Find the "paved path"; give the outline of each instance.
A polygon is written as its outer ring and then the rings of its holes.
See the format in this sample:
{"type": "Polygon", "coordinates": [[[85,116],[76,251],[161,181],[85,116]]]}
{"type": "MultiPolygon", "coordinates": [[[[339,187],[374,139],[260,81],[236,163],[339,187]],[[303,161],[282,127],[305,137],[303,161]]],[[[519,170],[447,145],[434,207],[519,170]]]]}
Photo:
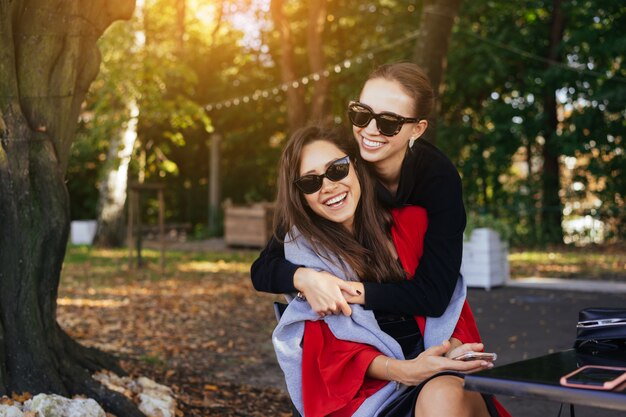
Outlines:
{"type": "MultiPolygon", "coordinates": [[[[602,306],[607,307],[626,307],[626,291],[600,292],[573,290],[561,290],[533,288],[506,287],[489,290],[469,289],[468,300],[474,312],[486,349],[498,353],[497,366],[570,348],[575,340],[575,330],[579,310],[586,307],[602,306]]],[[[534,401],[498,396],[500,400],[509,410],[514,417],[557,417],[559,404],[547,401],[534,401]]],[[[594,409],[576,406],[576,417],[625,417],[626,413],[614,411],[594,409]]],[[[564,412],[563,416],[568,416],[569,412],[564,412]]]]}
{"type": "MultiPolygon", "coordinates": [[[[486,291],[481,289],[469,289],[468,299],[475,316],[487,350],[498,352],[497,366],[570,348],[575,340],[578,311],[586,307],[626,307],[626,282],[609,283],[596,281],[544,278],[530,278],[511,281],[507,286],[486,291]]],[[[514,417],[557,417],[559,404],[554,402],[520,399],[500,396],[498,397],[514,417]]],[[[211,250],[218,251],[229,250],[222,239],[212,239],[204,241],[168,244],[168,248],[175,250],[211,250]]],[[[626,413],[576,406],[576,417],[626,417],[626,413]]],[[[282,373],[277,364],[273,363],[269,367],[261,385],[270,384],[276,387],[276,381],[282,381],[282,373]]],[[[568,410],[563,412],[563,417],[570,415],[568,410]]]]}
{"type": "MultiPolygon", "coordinates": [[[[600,306],[611,307],[626,307],[626,291],[619,291],[619,287],[610,292],[605,292],[609,289],[601,285],[600,291],[583,291],[577,287],[573,290],[544,289],[537,282],[534,287],[507,286],[486,291],[481,289],[468,289],[468,300],[476,318],[486,349],[498,353],[497,366],[571,348],[575,339],[578,311],[586,307],[600,306]]],[[[504,404],[514,417],[557,417],[560,403],[498,396],[499,400],[504,404]]],[[[260,385],[283,386],[282,374],[274,358],[266,368],[266,373],[262,381],[255,381],[260,385]]],[[[625,417],[626,413],[621,412],[576,406],[576,417],[625,417]]],[[[569,417],[569,410],[565,410],[562,417],[569,417]]]]}

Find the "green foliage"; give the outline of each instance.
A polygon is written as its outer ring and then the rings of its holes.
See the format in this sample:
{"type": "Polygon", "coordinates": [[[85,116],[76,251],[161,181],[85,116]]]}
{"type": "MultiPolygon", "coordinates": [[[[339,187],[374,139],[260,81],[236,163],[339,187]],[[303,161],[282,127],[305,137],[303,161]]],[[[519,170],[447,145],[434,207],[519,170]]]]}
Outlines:
{"type": "MultiPolygon", "coordinates": [[[[589,214],[607,223],[610,237],[626,237],[626,157],[624,153],[624,133],[626,129],[626,71],[624,64],[626,9],[620,0],[563,2],[566,16],[565,36],[558,52],[565,64],[549,66],[546,60],[553,3],[545,0],[527,0],[515,2],[478,0],[464,2],[453,32],[437,121],[439,146],[452,158],[462,174],[467,211],[487,213],[509,231],[511,243],[540,244],[542,239],[541,213],[559,208],[541,205],[543,138],[546,132],[544,97],[558,92],[560,118],[554,145],[558,154],[576,162],[571,170],[563,170],[560,194],[566,217],[589,214]]],[[[276,164],[285,139],[287,109],[277,62],[282,49],[265,2],[237,0],[227,2],[187,1],[184,32],[178,24],[174,0],[146,1],[143,17],[139,15],[130,23],[113,25],[102,41],[103,57],[102,71],[89,94],[68,176],[74,217],[87,217],[94,207],[96,177],[109,141],[128,121],[127,100],[134,97],[140,108],[138,145],[130,175],[166,184],[167,221],[191,223],[200,232],[208,219],[209,133],[222,134],[220,167],[222,196],[238,204],[275,199],[276,164]],[[203,106],[246,96],[248,101],[206,112],[203,106]],[[251,16],[247,26],[234,23],[236,16],[251,16]],[[269,90],[267,97],[252,98],[256,91],[269,90]],[[145,34],[145,43],[137,42],[137,33],[145,34]]],[[[356,97],[368,73],[380,63],[412,59],[414,40],[386,46],[417,30],[423,3],[416,0],[327,1],[327,16],[323,42],[324,54],[330,69],[329,90],[332,119],[345,124],[345,103],[356,97]],[[359,61],[353,59],[369,52],[373,54],[359,61]],[[353,60],[347,69],[343,64],[345,59],[353,60]]],[[[311,73],[307,54],[308,2],[285,1],[285,13],[295,40],[295,71],[300,77],[311,73]]],[[[311,103],[312,82],[303,88],[305,104],[311,103]]],[[[147,209],[152,214],[155,203],[147,203],[147,209]]]]}
{"type": "Polygon", "coordinates": [[[497,232],[503,242],[509,242],[513,233],[511,226],[504,220],[493,215],[480,213],[470,212],[467,218],[467,222],[465,230],[465,238],[468,240],[474,230],[480,228],[488,228],[497,232]]]}
{"type": "Polygon", "coordinates": [[[455,161],[463,176],[467,206],[471,210],[488,212],[510,225],[513,243],[533,244],[541,242],[543,225],[539,226],[540,213],[559,208],[541,205],[542,154],[546,110],[543,106],[545,95],[558,93],[560,116],[555,145],[557,154],[577,158],[573,174],[563,174],[560,194],[566,213],[573,215],[591,214],[606,221],[615,236],[624,236],[623,221],[616,221],[624,216],[626,186],[623,173],[626,163],[623,146],[626,84],[626,70],[623,66],[625,8],[620,1],[592,2],[564,2],[566,21],[565,37],[559,52],[566,64],[549,66],[544,58],[547,53],[552,2],[536,1],[514,2],[479,2],[464,2],[450,50],[442,114],[440,114],[440,145],[455,161]],[[576,192],[571,188],[577,180],[585,185],[585,192],[576,192]]]}

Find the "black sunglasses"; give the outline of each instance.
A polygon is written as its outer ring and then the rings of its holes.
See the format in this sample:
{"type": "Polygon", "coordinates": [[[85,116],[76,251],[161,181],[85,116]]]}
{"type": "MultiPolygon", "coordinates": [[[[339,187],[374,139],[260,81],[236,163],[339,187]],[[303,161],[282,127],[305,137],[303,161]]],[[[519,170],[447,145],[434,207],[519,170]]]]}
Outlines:
{"type": "Polygon", "coordinates": [[[397,134],[405,123],[415,123],[419,121],[417,118],[409,118],[401,116],[391,112],[374,113],[373,109],[367,105],[356,101],[350,101],[348,108],[348,115],[352,124],[358,127],[366,127],[372,119],[376,120],[377,127],[380,133],[386,136],[393,136],[397,134]]]}
{"type": "Polygon", "coordinates": [[[349,156],[346,156],[337,160],[335,160],[326,170],[322,175],[309,174],[302,176],[295,180],[294,183],[304,194],[312,194],[320,190],[322,186],[324,177],[325,177],[334,182],[344,179],[349,173],[350,160],[349,156]]]}

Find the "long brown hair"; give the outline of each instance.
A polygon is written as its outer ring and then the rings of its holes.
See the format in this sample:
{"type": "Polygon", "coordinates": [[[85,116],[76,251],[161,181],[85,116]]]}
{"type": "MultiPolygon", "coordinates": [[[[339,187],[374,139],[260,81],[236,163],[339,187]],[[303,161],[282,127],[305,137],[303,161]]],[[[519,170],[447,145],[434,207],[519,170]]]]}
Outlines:
{"type": "Polygon", "coordinates": [[[432,110],[434,101],[434,94],[433,89],[426,73],[417,64],[406,62],[398,62],[400,63],[385,64],[380,66],[373,71],[368,78],[368,80],[379,78],[398,82],[401,86],[405,93],[409,95],[413,100],[413,110],[415,118],[428,120],[432,110]]]}
{"type": "Polygon", "coordinates": [[[317,254],[331,261],[328,254],[333,254],[352,268],[361,281],[386,282],[405,279],[404,272],[389,250],[388,244],[391,240],[391,227],[393,219],[390,213],[380,205],[375,196],[375,182],[372,174],[360,158],[357,144],[345,133],[336,128],[333,129],[319,126],[309,126],[295,131],[283,151],[279,165],[277,205],[274,220],[274,230],[278,232],[276,237],[280,240],[280,234],[286,233],[295,226],[304,238],[308,240],[317,254]],[[314,213],[306,203],[304,197],[293,183],[299,176],[302,151],[305,146],[316,141],[326,141],[333,144],[348,155],[351,161],[351,169],[355,169],[361,188],[361,197],[355,213],[353,234],[340,224],[328,220],[314,213]]]}

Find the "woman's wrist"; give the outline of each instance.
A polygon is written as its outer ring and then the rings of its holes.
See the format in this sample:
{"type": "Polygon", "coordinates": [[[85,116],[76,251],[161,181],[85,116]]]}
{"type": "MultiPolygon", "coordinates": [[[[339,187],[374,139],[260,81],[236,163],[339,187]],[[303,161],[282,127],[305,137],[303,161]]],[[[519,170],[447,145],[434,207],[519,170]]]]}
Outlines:
{"type": "Polygon", "coordinates": [[[293,280],[294,287],[300,292],[304,293],[307,285],[308,277],[308,268],[302,267],[298,267],[294,273],[293,280]]]}
{"type": "Polygon", "coordinates": [[[404,385],[405,379],[403,376],[403,371],[404,369],[402,365],[403,361],[391,358],[387,358],[386,367],[385,365],[386,376],[389,381],[400,383],[404,385]]]}

